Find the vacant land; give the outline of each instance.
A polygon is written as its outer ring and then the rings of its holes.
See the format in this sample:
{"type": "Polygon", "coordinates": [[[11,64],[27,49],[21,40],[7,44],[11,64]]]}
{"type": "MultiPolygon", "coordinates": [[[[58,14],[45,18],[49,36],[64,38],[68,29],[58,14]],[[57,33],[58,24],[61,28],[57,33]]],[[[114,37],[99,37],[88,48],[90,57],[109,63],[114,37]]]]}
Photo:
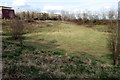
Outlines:
{"type": "Polygon", "coordinates": [[[26,32],[24,35],[24,45],[21,49],[19,42],[15,40],[13,40],[10,36],[3,32],[3,59],[4,67],[3,71],[4,75],[5,78],[10,77],[22,77],[27,79],[28,78],[79,78],[119,78],[120,74],[120,67],[112,66],[112,55],[109,51],[107,47],[107,35],[110,35],[107,31],[107,26],[99,25],[95,27],[91,28],[86,27],[86,25],[77,25],[72,23],[59,21],[36,21],[38,22],[28,24],[26,27],[26,32]]]}
{"type": "Polygon", "coordinates": [[[51,43],[52,44],[57,45],[55,49],[58,48],[56,49],[61,49],[65,50],[68,55],[73,56],[71,55],[75,55],[79,56],[81,54],[78,52],[86,52],[88,54],[95,55],[93,56],[100,57],[102,61],[102,58],[106,58],[107,59],[109,58],[111,54],[108,50],[107,45],[107,37],[108,33],[103,31],[107,29],[106,27],[108,26],[98,26],[94,28],[87,28],[86,26],[82,25],[78,25],[66,22],[51,22],[47,21],[46,23],[48,23],[52,25],[51,27],[45,27],[44,29],[44,27],[35,32],[30,33],[25,35],[25,36],[30,38],[31,39],[24,41],[27,42],[29,41],[33,43],[27,43],[30,45],[37,47],[38,49],[42,49],[44,45],[41,45],[41,42],[49,42],[50,44],[49,43],[47,48],[46,46],[45,49],[49,49],[48,46],[52,47],[51,43]],[[42,40],[44,41],[41,41],[42,40]]]}

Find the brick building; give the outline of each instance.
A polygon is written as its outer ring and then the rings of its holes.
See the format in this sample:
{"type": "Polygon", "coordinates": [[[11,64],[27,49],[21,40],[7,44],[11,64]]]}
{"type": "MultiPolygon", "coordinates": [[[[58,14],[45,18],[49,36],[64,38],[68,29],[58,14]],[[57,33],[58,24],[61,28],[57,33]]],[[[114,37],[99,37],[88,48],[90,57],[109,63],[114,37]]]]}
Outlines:
{"type": "Polygon", "coordinates": [[[0,6],[0,18],[3,19],[8,19],[16,17],[15,16],[14,10],[12,9],[11,8],[11,7],[0,6]]]}

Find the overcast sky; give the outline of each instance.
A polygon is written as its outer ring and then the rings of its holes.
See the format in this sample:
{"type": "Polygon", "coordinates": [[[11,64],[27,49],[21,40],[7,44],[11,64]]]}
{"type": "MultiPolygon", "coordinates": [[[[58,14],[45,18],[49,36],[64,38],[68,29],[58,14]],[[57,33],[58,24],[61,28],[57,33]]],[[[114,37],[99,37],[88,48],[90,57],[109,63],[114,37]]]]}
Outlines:
{"type": "Polygon", "coordinates": [[[84,10],[88,10],[95,11],[104,10],[112,8],[116,8],[117,9],[118,4],[119,0],[3,0],[1,1],[0,2],[0,6],[8,6],[12,7],[17,10],[38,10],[42,11],[55,10],[57,11],[64,10],[76,11],[81,10],[81,11],[84,10]]]}

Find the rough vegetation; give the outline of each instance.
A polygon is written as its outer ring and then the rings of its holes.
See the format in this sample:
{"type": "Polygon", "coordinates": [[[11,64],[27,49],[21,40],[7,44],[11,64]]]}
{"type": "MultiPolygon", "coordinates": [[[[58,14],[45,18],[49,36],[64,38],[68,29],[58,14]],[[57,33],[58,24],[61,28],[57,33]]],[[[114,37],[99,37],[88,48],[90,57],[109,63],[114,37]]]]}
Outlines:
{"type": "Polygon", "coordinates": [[[59,21],[34,21],[36,22],[26,24],[29,26],[25,26],[25,30],[23,43],[22,49],[20,44],[17,40],[13,40],[9,34],[5,31],[8,26],[4,25],[3,38],[3,78],[20,78],[28,80],[36,78],[46,79],[51,78],[59,78],[72,79],[77,78],[75,79],[86,78],[99,78],[103,79],[106,78],[119,79],[120,77],[120,67],[118,66],[114,66],[110,63],[112,59],[110,55],[112,54],[108,51],[106,40],[106,37],[109,33],[103,30],[106,30],[106,28],[99,29],[98,26],[95,28],[89,28],[84,26],[78,25],[72,23],[59,21]]]}

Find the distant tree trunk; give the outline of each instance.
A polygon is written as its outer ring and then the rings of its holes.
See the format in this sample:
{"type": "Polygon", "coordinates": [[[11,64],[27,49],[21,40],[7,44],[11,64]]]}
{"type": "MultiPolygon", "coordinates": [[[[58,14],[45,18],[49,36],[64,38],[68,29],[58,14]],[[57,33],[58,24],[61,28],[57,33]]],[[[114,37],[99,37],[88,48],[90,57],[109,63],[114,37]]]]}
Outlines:
{"type": "Polygon", "coordinates": [[[119,63],[118,59],[120,54],[120,2],[117,4],[119,5],[118,8],[118,18],[117,25],[116,25],[112,22],[113,18],[113,13],[111,10],[109,14],[109,18],[111,21],[111,27],[110,28],[112,32],[110,36],[109,43],[109,47],[113,55],[113,63],[114,65],[118,65],[119,63]]]}
{"type": "Polygon", "coordinates": [[[113,64],[116,65],[118,65],[118,58],[116,57],[115,56],[113,64]]]}
{"type": "Polygon", "coordinates": [[[20,40],[19,38],[21,49],[23,46],[23,41],[22,36],[20,36],[20,40]]]}
{"type": "MultiPolygon", "coordinates": [[[[109,18],[111,22],[110,27],[110,29],[112,33],[111,32],[109,40],[108,43],[109,41],[109,46],[108,46],[113,55],[113,63],[114,65],[118,65],[119,63],[118,59],[120,54],[120,1],[119,3],[118,16],[118,18],[117,25],[112,22],[113,20],[112,19],[112,15],[111,18],[109,18]]],[[[111,15],[110,13],[109,15],[111,15]]]]}

